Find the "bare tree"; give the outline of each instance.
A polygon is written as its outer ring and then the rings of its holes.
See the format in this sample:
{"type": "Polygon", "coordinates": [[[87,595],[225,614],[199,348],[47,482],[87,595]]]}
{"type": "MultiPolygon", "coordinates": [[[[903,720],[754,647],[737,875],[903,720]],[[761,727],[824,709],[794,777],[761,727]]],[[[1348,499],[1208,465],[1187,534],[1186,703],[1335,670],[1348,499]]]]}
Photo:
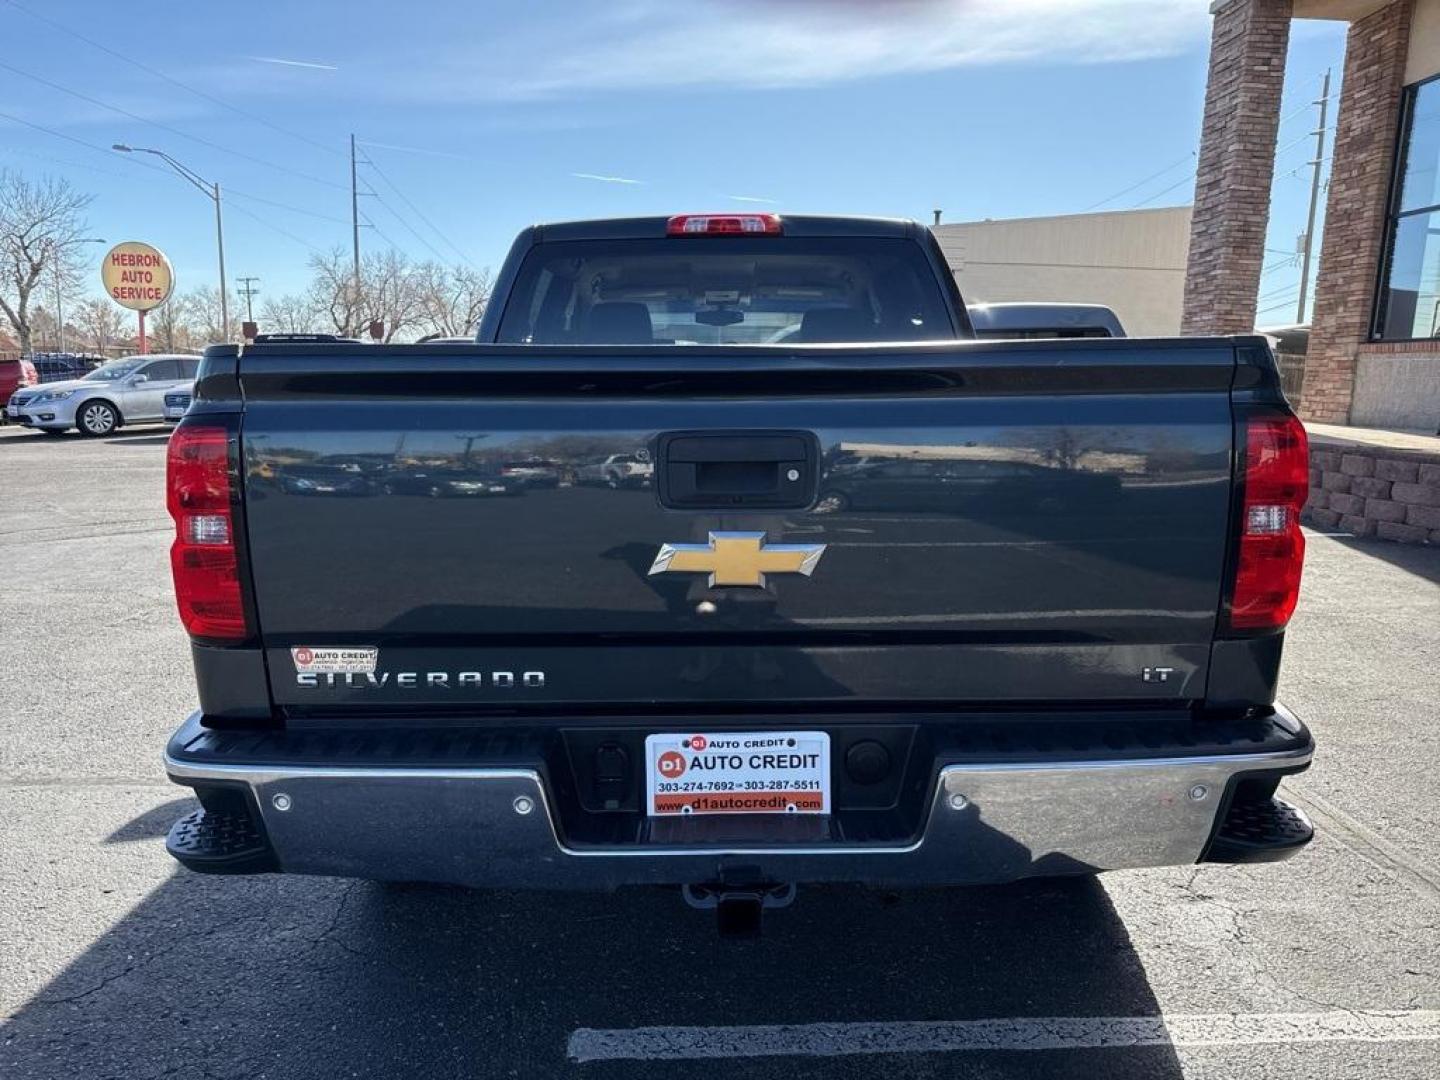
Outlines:
{"type": "Polygon", "coordinates": [[[383,340],[387,344],[397,337],[410,336],[422,316],[423,308],[419,269],[403,254],[391,248],[383,252],[372,253],[362,259],[362,283],[364,287],[365,323],[382,322],[384,327],[383,340]]]}
{"type": "Polygon", "coordinates": [[[295,294],[268,297],[261,308],[260,327],[262,332],[279,333],[313,333],[324,329],[324,316],[316,313],[308,296],[295,294]]]}
{"type": "Polygon", "coordinates": [[[419,326],[423,333],[448,337],[468,337],[473,336],[488,303],[492,289],[492,277],[489,270],[463,266],[446,267],[430,261],[418,267],[416,276],[420,297],[419,326]]]}
{"type": "Polygon", "coordinates": [[[159,350],[166,352],[175,352],[192,350],[204,344],[190,325],[185,304],[177,297],[173,297],[147,313],[147,328],[154,343],[159,350]]]}
{"type": "Polygon", "coordinates": [[[222,309],[219,288],[201,286],[188,291],[179,301],[182,306],[182,316],[194,336],[201,340],[191,342],[192,346],[235,340],[241,330],[239,313],[244,309],[237,296],[232,296],[229,301],[229,327],[222,326],[222,309]]]}
{"type": "Polygon", "coordinates": [[[326,254],[312,256],[309,263],[313,276],[306,295],[307,303],[321,325],[343,336],[358,336],[360,331],[363,284],[355,282],[351,258],[339,247],[326,254]]]}
{"type": "Polygon", "coordinates": [[[341,249],[335,249],[329,255],[311,257],[312,278],[306,298],[317,321],[343,336],[361,337],[368,333],[369,324],[376,321],[384,323],[384,342],[410,335],[422,323],[421,270],[402,253],[392,249],[367,254],[362,258],[360,282],[355,283],[352,260],[341,249]]]}
{"type": "Polygon", "coordinates": [[[85,227],[82,215],[92,197],[75,191],[64,179],[46,178],[34,184],[15,171],[0,170],[0,308],[15,331],[23,356],[33,355],[31,311],[32,296],[46,283],[44,279],[58,271],[62,282],[75,274],[74,251],[85,227]]]}
{"type": "Polygon", "coordinates": [[[29,310],[32,345],[37,345],[49,349],[57,349],[59,340],[55,315],[53,308],[42,304],[36,304],[29,310]]]}
{"type": "Polygon", "coordinates": [[[132,313],[119,308],[107,297],[91,297],[82,302],[77,310],[76,321],[85,340],[98,351],[103,352],[106,348],[120,344],[130,336],[127,332],[130,326],[132,313]]]}

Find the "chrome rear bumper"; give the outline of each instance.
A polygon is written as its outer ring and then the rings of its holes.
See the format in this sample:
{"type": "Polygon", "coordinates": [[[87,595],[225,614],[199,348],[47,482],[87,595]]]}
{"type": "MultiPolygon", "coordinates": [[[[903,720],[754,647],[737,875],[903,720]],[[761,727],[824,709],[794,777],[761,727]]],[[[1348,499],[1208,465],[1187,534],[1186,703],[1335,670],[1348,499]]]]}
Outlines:
{"type": "MultiPolygon", "coordinates": [[[[192,762],[167,752],[166,767],[172,781],[201,790],[242,792],[266,855],[257,867],[296,873],[514,888],[611,888],[628,884],[678,884],[714,881],[741,867],[780,882],[845,881],[896,886],[999,883],[1029,877],[1197,862],[1205,854],[1227,809],[1238,779],[1298,772],[1309,764],[1314,744],[1301,724],[1285,715],[1294,735],[1286,749],[1102,760],[946,764],[939,768],[920,835],[899,844],[860,844],[826,840],[778,842],[795,819],[752,819],[749,838],[718,843],[667,843],[653,839],[624,844],[598,845],[567,843],[542,768],[469,768],[192,762]]],[[[189,865],[196,864],[172,844],[172,853],[189,865]]],[[[171,743],[183,746],[186,728],[171,743]]]]}

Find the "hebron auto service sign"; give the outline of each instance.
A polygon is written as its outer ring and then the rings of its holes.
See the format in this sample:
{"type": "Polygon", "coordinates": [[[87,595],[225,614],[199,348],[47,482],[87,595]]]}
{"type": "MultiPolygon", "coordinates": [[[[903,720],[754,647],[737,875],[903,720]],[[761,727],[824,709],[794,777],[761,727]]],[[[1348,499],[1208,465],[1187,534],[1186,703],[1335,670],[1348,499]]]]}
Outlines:
{"type": "Polygon", "coordinates": [[[129,309],[142,312],[151,310],[161,305],[171,296],[174,284],[173,273],[167,257],[156,248],[141,242],[130,241],[117,244],[105,255],[101,270],[102,281],[108,296],[118,304],[129,309]]]}

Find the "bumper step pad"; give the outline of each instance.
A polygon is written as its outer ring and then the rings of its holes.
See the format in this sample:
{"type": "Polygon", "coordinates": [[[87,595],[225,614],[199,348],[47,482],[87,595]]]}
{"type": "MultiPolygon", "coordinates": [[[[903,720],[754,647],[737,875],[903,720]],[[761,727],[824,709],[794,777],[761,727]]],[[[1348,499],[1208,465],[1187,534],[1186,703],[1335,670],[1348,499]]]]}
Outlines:
{"type": "Polygon", "coordinates": [[[223,874],[247,874],[277,870],[273,855],[259,826],[248,810],[230,811],[214,811],[199,809],[178,820],[169,831],[166,842],[167,851],[186,867],[197,872],[223,874]]]}
{"type": "Polygon", "coordinates": [[[1235,803],[1230,806],[1205,858],[1206,862],[1237,863],[1279,861],[1290,857],[1313,838],[1314,830],[1310,821],[1302,811],[1277,797],[1266,801],[1235,803]]]}

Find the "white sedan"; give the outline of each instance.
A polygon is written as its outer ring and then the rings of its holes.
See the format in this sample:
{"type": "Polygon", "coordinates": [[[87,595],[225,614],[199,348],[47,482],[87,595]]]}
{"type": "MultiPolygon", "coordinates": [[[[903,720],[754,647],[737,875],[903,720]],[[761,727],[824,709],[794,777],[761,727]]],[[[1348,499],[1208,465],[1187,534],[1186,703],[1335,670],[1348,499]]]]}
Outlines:
{"type": "Polygon", "coordinates": [[[192,385],[201,358],[191,355],[140,355],[110,361],[80,379],[44,384],[13,395],[11,405],[17,421],[24,425],[55,434],[76,427],[82,435],[101,436],[110,434],[123,425],[165,420],[164,398],[168,392],[192,385]]]}

